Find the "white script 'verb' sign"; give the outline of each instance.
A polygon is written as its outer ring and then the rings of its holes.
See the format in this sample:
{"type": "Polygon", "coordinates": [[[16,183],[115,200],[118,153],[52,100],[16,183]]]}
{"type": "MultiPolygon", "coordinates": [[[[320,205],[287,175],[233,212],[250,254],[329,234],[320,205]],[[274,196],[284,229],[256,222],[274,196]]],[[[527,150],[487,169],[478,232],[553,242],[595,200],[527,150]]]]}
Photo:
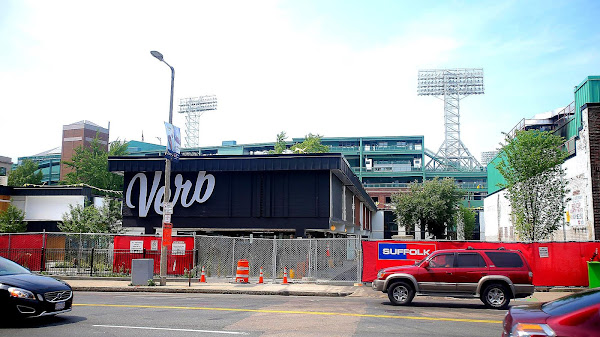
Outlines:
{"type": "MultiPolygon", "coordinates": [[[[132,209],[138,208],[138,217],[146,217],[151,208],[159,215],[163,215],[163,208],[164,186],[160,187],[162,172],[156,171],[149,187],[148,178],[145,173],[137,173],[129,182],[125,192],[125,204],[132,209]],[[133,186],[139,183],[139,193],[137,207],[134,203],[133,186]]],[[[189,180],[184,180],[181,174],[174,175],[174,187],[172,204],[172,208],[178,203],[186,209],[195,203],[201,204],[208,200],[214,191],[215,185],[215,177],[211,174],[207,174],[206,171],[199,171],[195,183],[189,180]],[[202,188],[206,185],[205,189],[202,188]]]]}

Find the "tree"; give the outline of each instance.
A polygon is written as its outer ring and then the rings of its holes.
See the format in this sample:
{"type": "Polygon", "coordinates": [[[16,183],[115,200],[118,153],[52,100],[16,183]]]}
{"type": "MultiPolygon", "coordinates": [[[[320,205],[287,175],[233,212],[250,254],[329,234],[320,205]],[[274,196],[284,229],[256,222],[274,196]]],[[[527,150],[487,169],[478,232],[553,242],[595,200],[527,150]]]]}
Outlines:
{"type": "Polygon", "coordinates": [[[457,216],[457,228],[462,228],[462,232],[465,240],[469,240],[473,239],[473,234],[476,224],[476,218],[475,220],[476,213],[472,210],[464,205],[460,205],[457,216]]]}
{"type": "Polygon", "coordinates": [[[111,198],[107,198],[104,203],[101,209],[101,214],[105,217],[105,221],[108,227],[108,233],[120,233],[123,231],[122,224],[122,201],[111,198]]]}
{"type": "Polygon", "coordinates": [[[63,221],[57,225],[62,232],[79,233],[119,233],[123,230],[120,222],[121,218],[121,211],[120,202],[113,199],[106,199],[103,206],[98,208],[93,205],[89,204],[85,206],[79,205],[74,206],[69,205],[70,212],[63,214],[63,221]]]}
{"type": "Polygon", "coordinates": [[[296,144],[291,147],[291,150],[295,153],[324,153],[329,152],[329,147],[325,146],[326,145],[321,144],[321,140],[322,136],[321,135],[309,133],[305,138],[305,140],[301,143],[296,144]]]}
{"type": "Polygon", "coordinates": [[[565,172],[561,165],[568,155],[562,148],[565,139],[547,131],[527,130],[529,131],[518,131],[513,139],[507,136],[501,151],[501,161],[495,166],[505,179],[506,183],[499,185],[506,188],[515,224],[515,229],[521,240],[534,242],[546,239],[560,226],[565,209],[565,199],[567,191],[567,182],[563,179],[565,172]]]}
{"type": "Polygon", "coordinates": [[[26,184],[42,184],[43,173],[38,168],[38,164],[30,159],[26,159],[14,170],[9,173],[8,180],[8,186],[23,186],[26,184]]]}
{"type": "Polygon", "coordinates": [[[123,176],[112,173],[108,171],[108,156],[119,156],[126,155],[128,144],[118,140],[111,143],[108,152],[101,147],[100,142],[97,137],[91,142],[90,147],[80,147],[76,149],[71,161],[64,162],[64,164],[73,170],[65,175],[65,180],[61,183],[68,184],[78,184],[83,183],[101,189],[108,190],[121,191],[124,183],[123,176]]]}
{"type": "Polygon", "coordinates": [[[421,238],[425,238],[424,230],[431,234],[437,239],[444,239],[446,230],[448,224],[453,224],[458,207],[458,204],[464,193],[455,183],[453,179],[449,178],[440,179],[436,178],[422,183],[416,182],[410,183],[410,191],[407,193],[399,193],[392,195],[392,202],[399,224],[403,226],[409,230],[413,230],[415,225],[419,224],[422,231],[421,238]]]}
{"type": "Polygon", "coordinates": [[[25,213],[21,210],[13,205],[9,205],[7,209],[0,213],[0,232],[7,233],[25,232],[27,228],[27,222],[24,221],[25,217],[25,213]]]}
{"type": "Polygon", "coordinates": [[[283,131],[277,135],[277,139],[274,148],[274,150],[269,151],[269,153],[280,154],[285,153],[283,152],[287,149],[286,142],[287,136],[285,131],[283,131]]]}
{"type": "MultiPolygon", "coordinates": [[[[123,176],[108,172],[108,156],[122,156],[127,154],[128,143],[117,140],[111,143],[108,151],[103,149],[97,136],[91,143],[89,147],[80,147],[76,149],[71,161],[64,163],[74,171],[66,174],[63,184],[85,184],[99,189],[100,194],[111,195],[110,191],[122,191],[124,182],[123,176]]],[[[65,232],[117,233],[121,231],[121,202],[108,196],[102,207],[98,208],[92,205],[70,207],[70,212],[63,215],[63,222],[58,225],[60,229],[65,232]]]]}

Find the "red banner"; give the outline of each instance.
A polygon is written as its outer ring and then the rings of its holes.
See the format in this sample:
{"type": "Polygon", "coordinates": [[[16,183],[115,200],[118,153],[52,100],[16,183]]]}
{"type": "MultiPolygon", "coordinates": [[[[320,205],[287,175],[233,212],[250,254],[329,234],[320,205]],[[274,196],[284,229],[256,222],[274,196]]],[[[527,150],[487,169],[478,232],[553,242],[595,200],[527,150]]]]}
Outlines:
{"type": "Polygon", "coordinates": [[[173,225],[170,223],[163,223],[162,245],[168,247],[172,244],[172,229],[173,225]]]}
{"type": "Polygon", "coordinates": [[[537,286],[588,286],[589,282],[588,278],[587,263],[593,257],[596,250],[600,248],[600,242],[572,242],[524,243],[474,242],[440,241],[363,241],[363,282],[370,282],[375,279],[378,270],[393,266],[415,264],[415,256],[409,253],[416,252],[421,248],[421,254],[427,249],[424,245],[435,245],[438,250],[447,249],[465,249],[469,247],[477,249],[497,249],[501,247],[513,250],[520,250],[525,257],[533,272],[533,283],[537,286]],[[405,258],[392,259],[389,255],[397,254],[400,258],[404,252],[408,253],[405,258]],[[400,245],[406,245],[405,249],[400,245]]]}

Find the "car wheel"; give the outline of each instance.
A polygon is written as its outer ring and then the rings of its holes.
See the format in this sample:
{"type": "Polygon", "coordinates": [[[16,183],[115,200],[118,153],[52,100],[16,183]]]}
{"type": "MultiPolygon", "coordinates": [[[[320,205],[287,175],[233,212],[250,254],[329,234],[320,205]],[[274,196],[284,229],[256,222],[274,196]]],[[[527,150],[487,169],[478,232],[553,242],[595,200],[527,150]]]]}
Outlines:
{"type": "Polygon", "coordinates": [[[505,286],[501,284],[494,283],[487,286],[482,294],[481,298],[482,302],[486,305],[486,307],[497,309],[507,309],[510,301],[509,294],[505,286]]]}
{"type": "Polygon", "coordinates": [[[413,287],[409,284],[403,281],[392,284],[388,290],[388,296],[392,304],[397,305],[406,305],[410,304],[413,299],[415,295],[415,291],[413,287]]]}

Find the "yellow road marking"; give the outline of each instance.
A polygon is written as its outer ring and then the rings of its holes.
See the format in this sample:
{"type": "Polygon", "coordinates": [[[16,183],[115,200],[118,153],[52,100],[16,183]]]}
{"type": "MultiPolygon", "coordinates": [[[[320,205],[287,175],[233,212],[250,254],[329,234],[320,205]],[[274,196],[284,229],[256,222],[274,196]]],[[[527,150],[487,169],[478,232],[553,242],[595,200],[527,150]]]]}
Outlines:
{"type": "Polygon", "coordinates": [[[493,320],[465,319],[455,318],[442,318],[428,317],[408,316],[386,315],[359,314],[353,313],[320,312],[304,311],[267,310],[261,309],[249,309],[227,308],[195,307],[167,306],[137,305],[100,304],[73,304],[73,306],[100,307],[140,308],[161,309],[195,310],[222,311],[246,312],[267,313],[292,314],[318,315],[329,316],[344,316],[359,317],[382,318],[404,319],[438,321],[466,322],[475,323],[482,323],[501,324],[503,321],[493,320]]]}

